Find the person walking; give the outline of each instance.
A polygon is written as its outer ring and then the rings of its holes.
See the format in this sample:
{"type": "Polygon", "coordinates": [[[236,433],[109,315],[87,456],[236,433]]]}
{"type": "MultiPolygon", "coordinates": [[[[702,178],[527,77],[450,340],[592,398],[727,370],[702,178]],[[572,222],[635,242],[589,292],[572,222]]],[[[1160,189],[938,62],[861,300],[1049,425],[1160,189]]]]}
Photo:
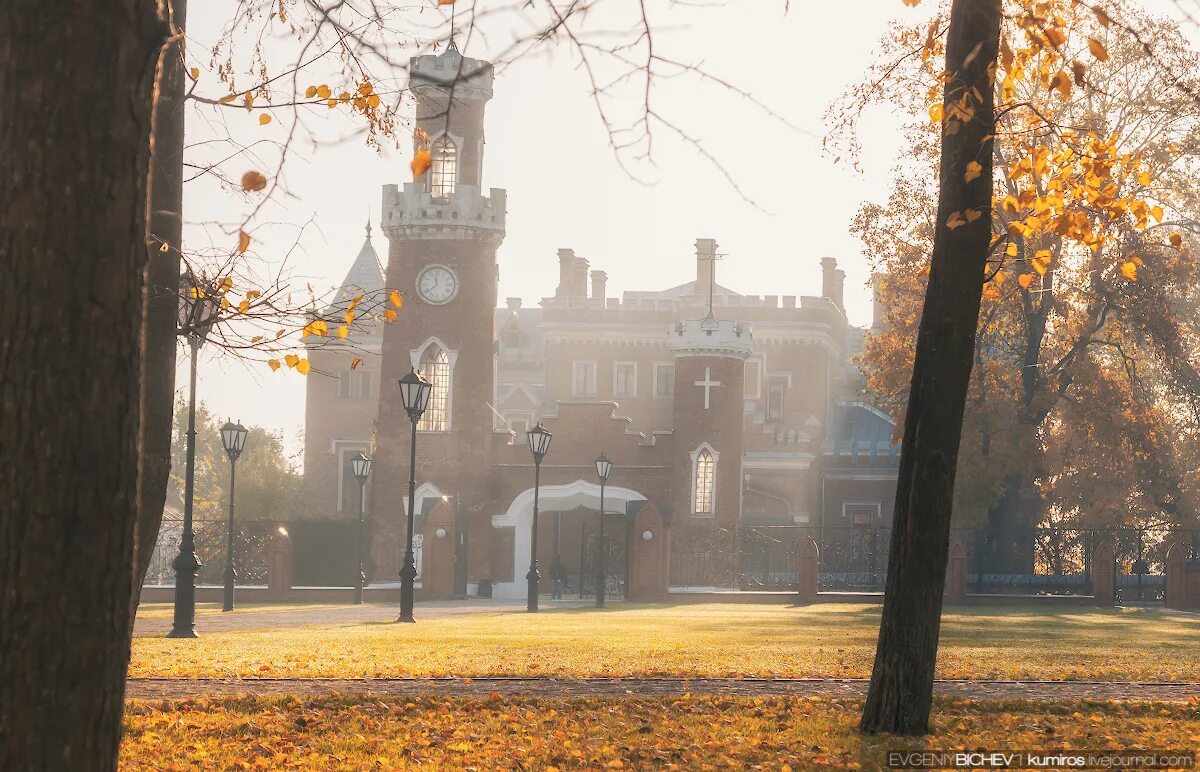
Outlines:
{"type": "Polygon", "coordinates": [[[566,568],[562,561],[561,556],[556,555],[551,567],[551,577],[553,585],[552,599],[555,600],[563,599],[567,576],[566,572],[566,568]]]}

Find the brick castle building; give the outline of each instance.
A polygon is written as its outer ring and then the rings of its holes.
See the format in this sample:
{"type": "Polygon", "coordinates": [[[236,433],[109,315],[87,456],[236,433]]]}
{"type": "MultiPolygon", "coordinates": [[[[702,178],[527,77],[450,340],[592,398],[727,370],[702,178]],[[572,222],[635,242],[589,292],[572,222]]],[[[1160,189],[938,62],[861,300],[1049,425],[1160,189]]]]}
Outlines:
{"type": "Polygon", "coordinates": [[[361,450],[376,460],[366,492],[371,577],[393,582],[400,569],[405,534],[410,426],[396,381],[414,367],[435,386],[418,429],[417,528],[422,591],[429,595],[492,593],[500,597],[523,598],[531,551],[534,466],[524,433],[540,421],[555,435],[540,473],[538,551],[543,577],[558,560],[573,592],[594,592],[594,564],[605,549],[609,592],[627,591],[633,598],[660,598],[669,586],[735,586],[743,573],[746,532],[779,538],[831,529],[873,526],[890,519],[898,456],[890,419],[862,399],[862,379],[852,361],[865,333],[847,323],[842,296],[844,276],[832,258],[821,258],[822,296],[742,296],[717,282],[718,247],[714,239],[697,239],[695,266],[681,266],[689,279],[670,289],[607,295],[607,274],[567,248],[557,251],[559,287],[535,309],[512,297],[497,308],[498,251],[505,234],[506,192],[482,187],[484,107],[492,95],[492,67],[450,48],[441,55],[413,58],[411,74],[418,128],[427,133],[434,165],[416,182],[384,186],[380,227],[389,247],[382,267],[369,229],[329,316],[340,318],[352,296],[378,297],[387,286],[405,294],[398,323],[356,322],[348,339],[309,339],[304,476],[311,515],[356,519],[359,490],[349,460],[361,450]],[[616,467],[604,493],[604,536],[601,540],[600,489],[592,462],[603,451],[616,467]]]}

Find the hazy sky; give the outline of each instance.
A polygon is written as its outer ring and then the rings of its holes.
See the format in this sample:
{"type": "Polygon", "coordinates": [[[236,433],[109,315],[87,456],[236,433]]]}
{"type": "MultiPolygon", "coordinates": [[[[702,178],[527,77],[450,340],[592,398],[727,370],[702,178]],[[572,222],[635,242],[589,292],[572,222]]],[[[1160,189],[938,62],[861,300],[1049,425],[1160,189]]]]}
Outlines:
{"type": "MultiPolygon", "coordinates": [[[[821,151],[825,108],[862,75],[891,19],[926,19],[933,3],[910,10],[898,0],[855,0],[849,3],[793,2],[785,15],[783,2],[754,1],[702,8],[679,7],[658,16],[656,48],[669,57],[695,64],[744,89],[798,128],[789,128],[733,93],[681,77],[660,81],[653,95],[655,107],[695,138],[726,166],[752,205],[688,144],[662,129],[656,136],[654,164],[637,167],[654,185],[635,182],[616,164],[584,79],[568,49],[517,63],[498,74],[487,113],[484,185],[508,190],[508,233],[499,253],[501,298],[520,295],[528,306],[555,291],[558,248],[569,247],[609,274],[608,294],[666,288],[694,278],[693,243],[699,237],[715,238],[727,256],[718,267],[719,282],[746,294],[819,294],[819,257],[833,255],[847,272],[846,303],[852,322],[869,320],[868,267],[847,227],[861,201],[885,198],[892,164],[901,152],[897,118],[880,111],[863,126],[861,172],[821,151]]],[[[378,152],[355,137],[315,149],[303,146],[285,167],[289,196],[268,209],[260,220],[275,224],[255,232],[257,250],[276,259],[294,242],[298,227],[309,223],[289,265],[319,290],[338,283],[362,245],[365,220],[378,221],[381,185],[409,180],[410,145],[378,152]]],[[[295,372],[214,359],[202,354],[200,396],[217,414],[282,430],[295,448],[303,422],[304,379],[295,372]]],[[[205,222],[236,222],[245,203],[203,179],[186,187],[186,248],[226,243],[230,237],[205,222]]],[[[232,0],[191,3],[188,33],[192,62],[206,67],[200,81],[214,89],[206,53],[231,15],[232,0]]],[[[204,140],[216,120],[241,142],[283,140],[284,122],[259,127],[256,114],[211,109],[189,119],[189,142],[204,140]]],[[[472,39],[464,54],[485,59],[503,31],[486,40],[472,39]]],[[[341,113],[324,116],[331,137],[347,133],[353,125],[341,113]]],[[[632,95],[615,109],[627,116],[638,107],[632,95]]],[[[386,238],[375,229],[374,248],[386,259],[386,238]]],[[[179,387],[186,387],[186,362],[181,360],[179,387]]],[[[1172,7],[1171,0],[1149,4],[1172,7]]]]}

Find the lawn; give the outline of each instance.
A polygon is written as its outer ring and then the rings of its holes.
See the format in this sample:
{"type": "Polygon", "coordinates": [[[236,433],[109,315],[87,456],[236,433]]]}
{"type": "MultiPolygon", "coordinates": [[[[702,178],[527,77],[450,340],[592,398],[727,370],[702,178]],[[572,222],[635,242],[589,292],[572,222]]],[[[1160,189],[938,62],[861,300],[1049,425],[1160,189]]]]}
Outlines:
{"type": "MultiPolygon", "coordinates": [[[[308,611],[335,607],[335,604],[293,604],[271,603],[243,603],[239,602],[232,613],[237,614],[256,612],[308,611]]],[[[143,603],[138,607],[137,616],[141,619],[172,619],[174,611],[173,603],[143,603]]],[[[222,606],[222,602],[196,602],[197,613],[200,617],[220,612],[222,606]]]]}
{"type": "MultiPolygon", "coordinates": [[[[772,605],[713,604],[669,606],[615,606],[607,610],[555,609],[536,614],[484,612],[426,619],[413,626],[383,622],[329,624],[209,633],[195,641],[140,636],[134,640],[130,676],[367,677],[520,675],[602,676],[665,675],[869,678],[879,617],[878,605],[824,604],[798,608],[772,605]]],[[[1200,617],[1138,609],[1040,609],[1016,607],[953,609],[944,616],[938,668],[939,678],[998,679],[1200,681],[1200,617]]]]}
{"type": "Polygon", "coordinates": [[[306,700],[295,698],[236,698],[222,701],[130,702],[120,765],[126,769],[181,770],[204,769],[395,769],[412,765],[440,769],[501,768],[546,769],[652,768],[881,769],[889,752],[904,749],[1018,749],[1031,750],[1144,748],[1186,750],[1200,744],[1200,707],[1196,704],[971,702],[940,700],[935,704],[933,734],[920,740],[858,735],[856,728],[861,702],[845,700],[716,697],[559,699],[505,698],[495,695],[478,697],[394,699],[328,697],[306,700]]]}

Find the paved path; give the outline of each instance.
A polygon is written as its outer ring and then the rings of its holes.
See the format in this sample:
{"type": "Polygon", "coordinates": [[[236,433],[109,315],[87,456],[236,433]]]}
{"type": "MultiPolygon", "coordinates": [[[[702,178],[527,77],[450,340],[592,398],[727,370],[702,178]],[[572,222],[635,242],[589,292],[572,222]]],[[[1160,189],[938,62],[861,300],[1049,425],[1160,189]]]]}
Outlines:
{"type": "MultiPolygon", "coordinates": [[[[613,696],[668,696],[685,694],[761,696],[777,695],[857,698],[865,695],[868,681],[859,679],[607,678],[488,677],[473,678],[328,679],[324,678],[240,679],[129,678],[127,697],[145,699],[231,696],[241,694],[264,695],[313,695],[342,694],[475,696],[496,693],[515,696],[560,697],[613,696]]],[[[1181,702],[1200,697],[1200,683],[1176,683],[992,681],[937,681],[934,693],[955,698],[1058,700],[1094,699],[1105,700],[1148,700],[1181,702]]]]}
{"type": "MultiPolygon", "coordinates": [[[[290,608],[274,605],[261,609],[248,606],[231,613],[222,613],[212,604],[206,604],[199,609],[196,618],[196,629],[202,635],[206,632],[222,632],[252,629],[278,629],[301,626],[332,626],[396,620],[400,605],[393,603],[367,603],[360,605],[351,604],[290,608]]],[[[468,600],[421,602],[414,611],[420,620],[454,615],[478,613],[525,613],[525,602],[473,598],[468,600]]],[[[150,604],[151,612],[137,615],[133,632],[135,637],[164,635],[172,628],[172,619],[166,604],[150,604]]],[[[574,608],[593,605],[594,601],[573,599],[560,601],[541,600],[542,608],[574,608]]]]}

